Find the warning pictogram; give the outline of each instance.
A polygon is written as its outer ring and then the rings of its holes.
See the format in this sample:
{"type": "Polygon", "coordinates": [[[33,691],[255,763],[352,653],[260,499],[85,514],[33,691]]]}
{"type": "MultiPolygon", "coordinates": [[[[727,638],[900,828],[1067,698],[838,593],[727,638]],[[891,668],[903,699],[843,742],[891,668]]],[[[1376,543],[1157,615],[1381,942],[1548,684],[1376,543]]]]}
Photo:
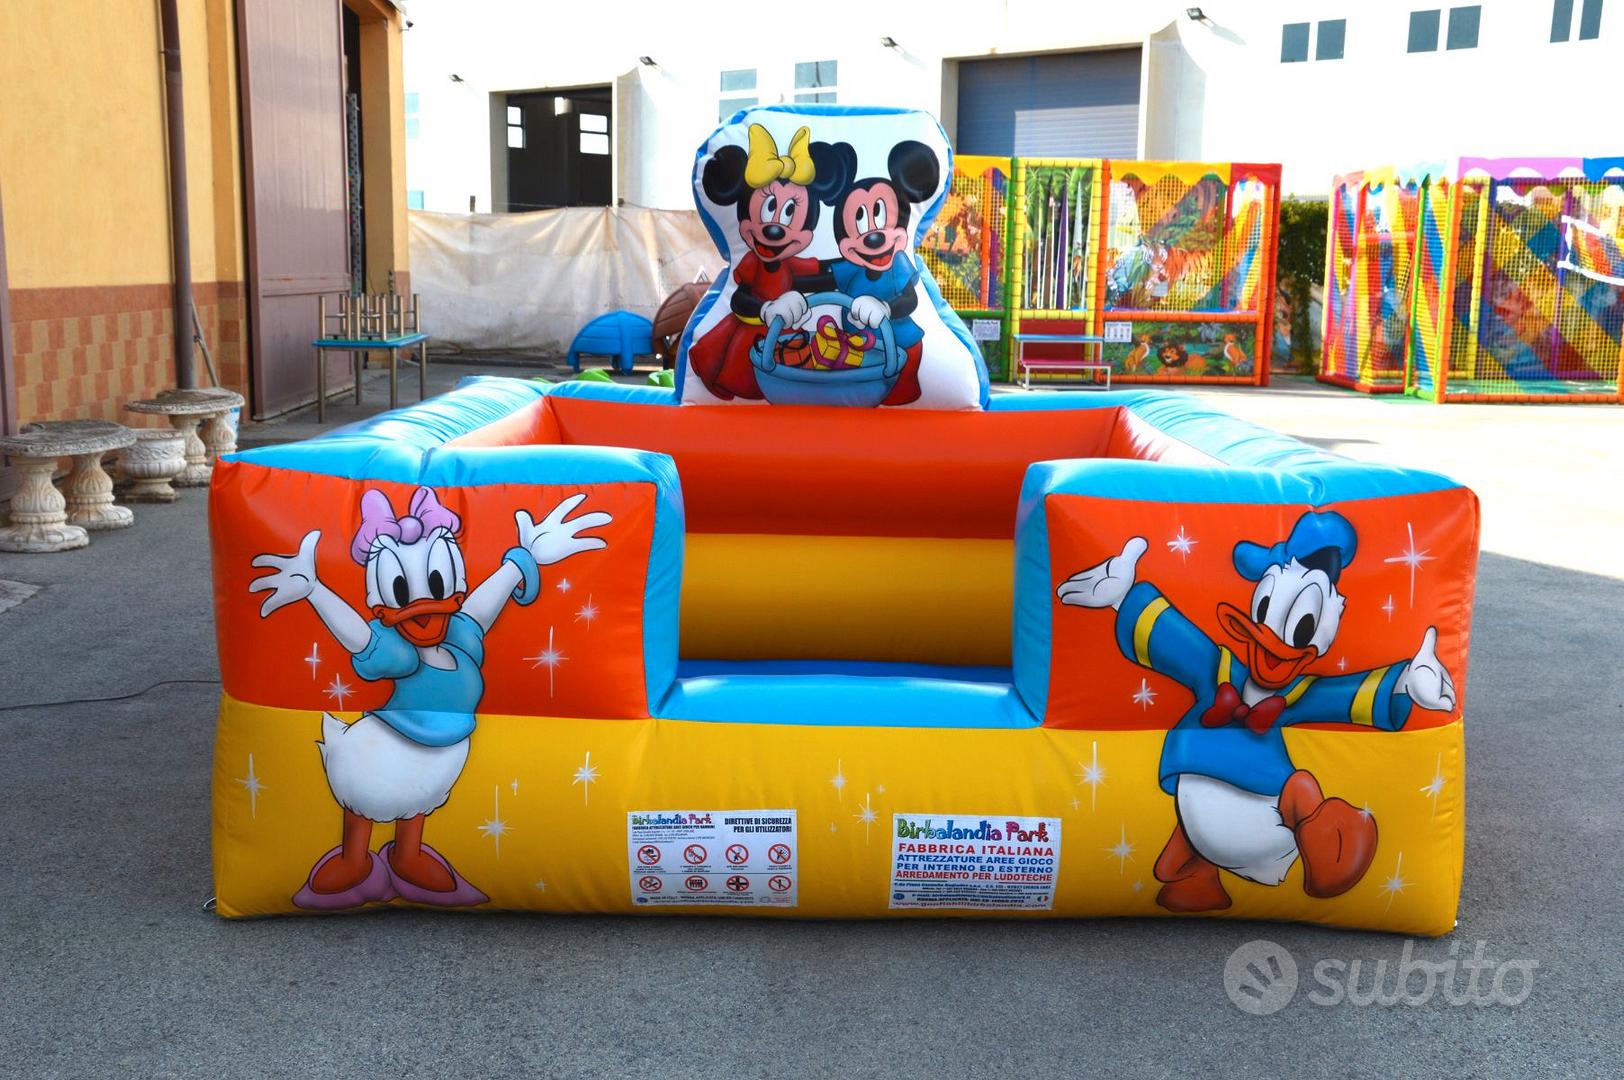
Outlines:
{"type": "Polygon", "coordinates": [[[632,903],[641,907],[712,907],[796,909],[799,889],[797,814],[795,809],[662,808],[627,811],[626,855],[627,885],[632,903]]]}

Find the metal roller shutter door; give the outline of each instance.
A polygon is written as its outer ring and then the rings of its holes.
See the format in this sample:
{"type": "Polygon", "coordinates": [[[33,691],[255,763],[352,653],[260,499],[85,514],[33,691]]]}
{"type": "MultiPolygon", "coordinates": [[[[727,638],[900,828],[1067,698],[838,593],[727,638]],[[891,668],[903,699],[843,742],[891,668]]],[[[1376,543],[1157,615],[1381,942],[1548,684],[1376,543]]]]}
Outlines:
{"type": "Polygon", "coordinates": [[[961,61],[959,65],[957,136],[956,148],[959,153],[1007,156],[1136,158],[1138,151],[1141,50],[1125,49],[961,61]]]}

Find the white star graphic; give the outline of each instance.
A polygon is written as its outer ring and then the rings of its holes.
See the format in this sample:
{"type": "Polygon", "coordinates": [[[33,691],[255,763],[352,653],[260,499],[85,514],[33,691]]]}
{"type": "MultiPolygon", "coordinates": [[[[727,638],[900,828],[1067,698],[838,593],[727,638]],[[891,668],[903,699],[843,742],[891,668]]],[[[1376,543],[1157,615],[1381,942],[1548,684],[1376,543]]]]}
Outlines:
{"type": "Polygon", "coordinates": [[[543,879],[538,878],[533,887],[539,891],[546,891],[547,887],[547,882],[543,879]]]}
{"type": "Polygon", "coordinates": [[[831,833],[836,833],[838,830],[838,826],[831,820],[829,827],[831,833]]]}
{"type": "Polygon", "coordinates": [[[520,784],[519,779],[515,777],[511,782],[511,791],[514,796],[517,796],[520,784]]]}
{"type": "Polygon", "coordinates": [[[1177,535],[1173,539],[1165,542],[1171,552],[1176,552],[1180,554],[1183,561],[1187,563],[1187,559],[1193,547],[1200,542],[1186,535],[1184,527],[1180,525],[1177,535]]]}
{"type": "Polygon", "coordinates": [[[1074,797],[1071,801],[1070,804],[1073,810],[1080,810],[1080,800],[1074,797]]]}
{"type": "Polygon", "coordinates": [[[843,772],[843,761],[838,759],[835,774],[830,778],[829,783],[837,790],[837,795],[843,798],[843,790],[847,783],[847,779],[843,772]]]}
{"type": "Polygon", "coordinates": [[[569,658],[555,648],[554,639],[555,628],[550,625],[547,645],[545,649],[539,651],[537,655],[523,658],[532,662],[533,669],[546,665],[549,671],[549,696],[553,697],[555,690],[555,679],[557,667],[569,658]]]}
{"type": "Polygon", "coordinates": [[[1345,657],[1343,657],[1338,660],[1337,666],[1340,671],[1345,671],[1347,667],[1347,661],[1345,657]]]}
{"type": "Polygon", "coordinates": [[[590,785],[598,779],[600,770],[590,764],[590,751],[587,751],[582,765],[577,768],[573,775],[572,786],[579,784],[583,786],[583,806],[588,803],[590,785]]]}
{"type": "Polygon", "coordinates": [[[1156,697],[1155,691],[1148,686],[1148,680],[1142,677],[1141,686],[1132,697],[1133,702],[1141,705],[1142,711],[1146,711],[1150,705],[1154,704],[1156,697]]]}
{"type": "Polygon", "coordinates": [[[871,795],[865,793],[865,799],[860,810],[853,816],[865,825],[865,840],[869,839],[871,834],[871,826],[877,819],[877,814],[871,803],[871,795]]]}
{"type": "Polygon", "coordinates": [[[321,659],[319,654],[318,643],[313,641],[311,654],[303,660],[311,666],[313,682],[317,677],[317,670],[320,664],[321,659]]]}
{"type": "Polygon", "coordinates": [[[345,697],[353,693],[353,689],[342,682],[341,678],[335,675],[334,680],[325,691],[326,695],[335,699],[337,709],[343,710],[345,697]]]}
{"type": "Polygon", "coordinates": [[[1135,847],[1127,840],[1125,832],[1125,823],[1123,823],[1118,842],[1104,850],[1108,856],[1119,858],[1119,874],[1125,870],[1125,862],[1132,858],[1135,847]]]}
{"type": "Polygon", "coordinates": [[[884,794],[886,791],[885,785],[881,784],[877,784],[875,788],[876,793],[884,794]]]}
{"type": "Polygon", "coordinates": [[[592,594],[589,593],[588,601],[576,612],[575,621],[584,621],[589,628],[599,613],[599,609],[595,605],[592,598],[592,594]]]}
{"type": "Polygon", "coordinates": [[[1407,523],[1407,530],[1409,538],[1407,549],[1398,555],[1384,559],[1385,563],[1406,565],[1409,569],[1409,605],[1413,608],[1415,596],[1415,575],[1425,561],[1433,561],[1436,557],[1430,555],[1426,549],[1417,551],[1413,533],[1413,523],[1407,523]]]}
{"type": "Polygon", "coordinates": [[[1409,883],[1402,876],[1402,859],[1403,853],[1399,851],[1393,874],[1385,880],[1381,887],[1381,891],[1388,894],[1388,901],[1387,906],[1390,910],[1394,897],[1403,892],[1409,883]]]}
{"type": "Polygon", "coordinates": [[[1091,811],[1097,807],[1097,787],[1104,782],[1106,774],[1098,759],[1098,745],[1097,740],[1091,742],[1091,762],[1086,765],[1079,761],[1077,774],[1079,785],[1088,785],[1091,790],[1091,811]]]}
{"type": "Polygon", "coordinates": [[[570,581],[566,578],[561,577],[556,584],[556,588],[562,593],[568,593],[572,586],[570,581]]]}
{"type": "Polygon", "coordinates": [[[1395,609],[1394,597],[1390,593],[1385,602],[1380,608],[1386,613],[1388,621],[1391,623],[1395,609]]]}
{"type": "Polygon", "coordinates": [[[499,800],[500,794],[500,785],[493,785],[494,794],[493,817],[476,828],[485,836],[494,839],[496,857],[500,859],[500,839],[508,832],[508,825],[500,816],[499,800]]]}
{"type": "Polygon", "coordinates": [[[1420,788],[1420,792],[1429,796],[1432,802],[1432,813],[1435,818],[1436,813],[1437,799],[1446,784],[1446,780],[1441,768],[1441,752],[1439,752],[1435,768],[1435,774],[1431,780],[1420,788]]]}
{"type": "Polygon", "coordinates": [[[1140,892],[1143,888],[1143,881],[1137,879],[1131,884],[1130,888],[1135,892],[1140,892]]]}
{"type": "Polygon", "coordinates": [[[250,796],[251,810],[251,817],[257,817],[257,796],[261,791],[265,790],[265,786],[256,775],[253,756],[250,752],[248,756],[246,777],[236,779],[236,782],[243,786],[250,796]]]}

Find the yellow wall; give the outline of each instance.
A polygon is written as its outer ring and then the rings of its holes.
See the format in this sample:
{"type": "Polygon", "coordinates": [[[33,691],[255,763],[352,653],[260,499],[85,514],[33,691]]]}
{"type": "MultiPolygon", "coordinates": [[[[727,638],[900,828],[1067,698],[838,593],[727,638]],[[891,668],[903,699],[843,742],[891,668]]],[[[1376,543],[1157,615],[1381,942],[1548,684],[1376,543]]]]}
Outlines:
{"type": "MultiPolygon", "coordinates": [[[[157,3],[107,3],[96,0],[14,0],[0,5],[0,143],[0,183],[5,193],[8,268],[11,288],[153,284],[171,279],[160,35],[157,3]]],[[[180,0],[194,278],[199,281],[240,280],[235,141],[235,63],[230,0],[180,0]],[[216,233],[232,237],[222,250],[216,233]]]]}

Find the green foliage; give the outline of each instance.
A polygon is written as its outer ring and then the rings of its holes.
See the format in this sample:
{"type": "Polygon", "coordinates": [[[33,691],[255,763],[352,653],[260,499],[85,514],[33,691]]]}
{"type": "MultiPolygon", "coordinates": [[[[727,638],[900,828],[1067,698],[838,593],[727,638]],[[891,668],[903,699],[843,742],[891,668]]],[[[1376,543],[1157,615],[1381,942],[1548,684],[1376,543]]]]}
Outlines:
{"type": "Polygon", "coordinates": [[[1278,255],[1278,277],[1283,285],[1288,281],[1300,281],[1310,285],[1321,284],[1324,275],[1327,233],[1327,204],[1323,201],[1291,198],[1282,201],[1280,209],[1280,233],[1278,255]]]}
{"type": "Polygon", "coordinates": [[[1291,307],[1291,353],[1299,371],[1310,372],[1317,368],[1318,359],[1313,348],[1313,328],[1309,321],[1310,293],[1322,284],[1325,270],[1328,207],[1324,201],[1290,198],[1281,202],[1277,266],[1278,285],[1291,307]]]}

